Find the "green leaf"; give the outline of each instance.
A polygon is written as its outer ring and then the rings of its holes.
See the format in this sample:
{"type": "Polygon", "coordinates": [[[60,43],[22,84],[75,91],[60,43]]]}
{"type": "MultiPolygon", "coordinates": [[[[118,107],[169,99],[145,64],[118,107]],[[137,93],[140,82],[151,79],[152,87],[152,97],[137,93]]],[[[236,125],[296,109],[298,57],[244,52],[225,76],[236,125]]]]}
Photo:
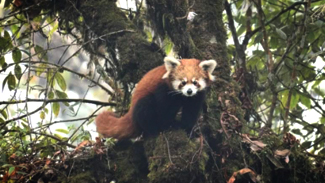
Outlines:
{"type": "Polygon", "coordinates": [[[57,132],[60,132],[65,134],[69,134],[69,131],[65,129],[56,129],[57,132]]]}
{"type": "Polygon", "coordinates": [[[53,78],[53,73],[50,69],[47,73],[47,80],[48,84],[52,87],[54,86],[55,80],[53,78]]]}
{"type": "Polygon", "coordinates": [[[311,108],[311,102],[310,98],[307,97],[303,95],[300,95],[300,102],[309,109],[311,108]]]}
{"type": "MultiPolygon", "coordinates": [[[[39,64],[37,68],[36,69],[36,75],[39,76],[46,70],[47,66],[46,64],[39,64]]],[[[49,72],[51,72],[50,70],[49,72]]]]}
{"type": "Polygon", "coordinates": [[[48,94],[48,98],[51,99],[55,98],[54,97],[54,95],[53,91],[50,91],[48,94]]]}
{"type": "Polygon", "coordinates": [[[5,84],[7,83],[9,75],[3,80],[2,86],[2,90],[4,90],[5,84]]]}
{"type": "Polygon", "coordinates": [[[276,28],[276,32],[282,39],[286,40],[287,39],[287,35],[280,29],[276,28]]]}
{"type": "Polygon", "coordinates": [[[54,102],[52,105],[52,109],[55,116],[56,118],[58,116],[60,109],[60,104],[58,102],[54,102]]]}
{"type": "Polygon", "coordinates": [[[22,75],[22,71],[20,66],[17,64],[16,63],[14,70],[15,76],[18,78],[16,79],[20,79],[22,75]]]}
{"type": "Polygon", "coordinates": [[[55,93],[58,98],[62,99],[66,99],[67,98],[67,94],[64,92],[58,91],[60,90],[55,90],[55,93]]]}
{"type": "Polygon", "coordinates": [[[45,115],[44,111],[41,111],[40,116],[41,119],[45,119],[45,115]]]}
{"type": "Polygon", "coordinates": [[[240,36],[246,29],[246,25],[242,24],[237,31],[237,35],[240,36]]]}
{"type": "Polygon", "coordinates": [[[14,0],[5,0],[4,7],[7,8],[13,1],[14,0]]]}
{"type": "Polygon", "coordinates": [[[299,101],[300,96],[295,90],[291,92],[293,93],[292,94],[290,104],[290,109],[292,109],[296,107],[299,101]]]}
{"type": "Polygon", "coordinates": [[[0,64],[1,68],[4,68],[5,63],[6,65],[5,58],[3,57],[4,56],[0,57],[0,64]]]}
{"type": "Polygon", "coordinates": [[[57,83],[64,92],[66,89],[66,83],[64,78],[58,71],[55,75],[55,79],[57,83]]]}
{"type": "Polygon", "coordinates": [[[48,61],[47,54],[46,56],[46,51],[41,47],[38,45],[37,44],[34,48],[35,52],[40,59],[45,59],[43,60],[48,61]]]}
{"type": "Polygon", "coordinates": [[[325,117],[321,117],[320,120],[322,124],[325,124],[325,117]]]}
{"type": "Polygon", "coordinates": [[[19,30],[19,27],[15,24],[11,26],[10,25],[11,32],[15,35],[15,39],[19,39],[19,38],[21,34],[19,30]]]}
{"type": "Polygon", "coordinates": [[[148,30],[144,30],[145,34],[146,34],[147,40],[148,42],[152,42],[153,38],[151,33],[152,32],[148,30]]]}
{"type": "Polygon", "coordinates": [[[325,148],[321,149],[323,150],[320,150],[318,154],[325,155],[325,148]]]}
{"type": "Polygon", "coordinates": [[[4,37],[6,40],[11,42],[10,39],[11,41],[11,37],[8,31],[5,31],[4,33],[4,37]]]}
{"type": "Polygon", "coordinates": [[[54,32],[58,30],[59,25],[58,21],[54,21],[54,26],[52,23],[51,25],[52,27],[49,33],[48,34],[49,39],[51,40],[54,32]]]}
{"type": "Polygon", "coordinates": [[[317,87],[315,87],[314,90],[315,93],[322,97],[324,97],[325,93],[323,90],[317,87]]]}
{"type": "Polygon", "coordinates": [[[16,80],[15,76],[11,74],[11,71],[10,74],[8,76],[8,87],[10,91],[15,89],[16,85],[16,80]]]}
{"type": "Polygon", "coordinates": [[[11,175],[15,169],[15,167],[10,167],[8,173],[8,175],[11,175]]]}
{"type": "Polygon", "coordinates": [[[12,58],[15,63],[17,63],[21,61],[22,55],[20,50],[16,48],[16,50],[15,48],[12,52],[12,58]]]}
{"type": "Polygon", "coordinates": [[[6,48],[7,40],[5,38],[1,37],[0,38],[0,52],[4,52],[8,49],[6,48]]]}
{"type": "Polygon", "coordinates": [[[302,143],[301,146],[302,149],[307,149],[311,147],[312,142],[310,141],[306,141],[302,143]]]}
{"type": "Polygon", "coordinates": [[[32,57],[32,56],[29,51],[25,50],[23,50],[23,49],[19,51],[23,52],[30,57],[32,57]]]}
{"type": "Polygon", "coordinates": [[[287,100],[288,100],[289,90],[284,90],[286,91],[281,92],[281,97],[282,95],[281,101],[284,106],[286,106],[287,100]]]}
{"type": "Polygon", "coordinates": [[[172,49],[173,47],[173,43],[168,36],[165,36],[165,38],[163,42],[164,52],[165,50],[166,55],[168,55],[172,49]]]}
{"type": "Polygon", "coordinates": [[[8,115],[7,117],[7,114],[5,110],[2,110],[1,113],[4,118],[7,119],[8,115]]]}
{"type": "Polygon", "coordinates": [[[300,130],[301,129],[294,129],[290,131],[293,131],[291,132],[298,135],[303,136],[303,135],[300,130]]]}

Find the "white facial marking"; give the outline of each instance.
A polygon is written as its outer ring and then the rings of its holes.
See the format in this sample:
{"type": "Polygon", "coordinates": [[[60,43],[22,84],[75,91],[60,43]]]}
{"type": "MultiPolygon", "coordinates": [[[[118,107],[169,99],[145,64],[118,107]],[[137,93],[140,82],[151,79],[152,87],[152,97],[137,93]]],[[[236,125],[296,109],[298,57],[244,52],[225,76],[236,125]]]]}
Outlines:
{"type": "Polygon", "coordinates": [[[180,84],[181,84],[181,81],[179,80],[174,80],[176,81],[172,81],[172,85],[175,90],[180,90],[178,89],[180,84]]]}
{"type": "Polygon", "coordinates": [[[204,90],[206,88],[207,84],[205,80],[206,79],[201,78],[196,82],[198,82],[200,86],[199,90],[204,90]]]}
{"type": "Polygon", "coordinates": [[[186,84],[181,90],[182,94],[188,97],[190,97],[196,95],[197,91],[198,91],[196,86],[192,84],[186,84]]]}

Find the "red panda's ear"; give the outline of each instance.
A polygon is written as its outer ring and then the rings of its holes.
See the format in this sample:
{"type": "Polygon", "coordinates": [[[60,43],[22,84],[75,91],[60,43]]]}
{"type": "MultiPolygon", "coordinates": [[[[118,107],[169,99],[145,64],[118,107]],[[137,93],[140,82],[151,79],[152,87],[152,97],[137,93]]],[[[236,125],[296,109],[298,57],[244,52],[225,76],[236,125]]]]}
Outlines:
{"type": "Polygon", "coordinates": [[[162,79],[168,78],[169,75],[171,71],[175,69],[176,67],[180,65],[180,61],[172,57],[165,57],[164,60],[165,65],[167,72],[163,75],[162,79]]]}
{"type": "Polygon", "coordinates": [[[205,71],[207,71],[209,76],[209,79],[213,81],[215,80],[214,75],[213,77],[212,73],[217,65],[217,62],[214,60],[206,60],[201,62],[200,62],[199,66],[205,71]]]}

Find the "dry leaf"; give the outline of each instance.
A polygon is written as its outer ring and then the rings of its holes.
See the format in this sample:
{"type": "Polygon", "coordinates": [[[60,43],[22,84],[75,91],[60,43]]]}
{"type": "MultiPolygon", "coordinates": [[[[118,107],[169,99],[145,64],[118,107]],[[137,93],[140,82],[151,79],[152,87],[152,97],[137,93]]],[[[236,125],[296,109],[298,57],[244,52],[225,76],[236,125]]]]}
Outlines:
{"type": "Polygon", "coordinates": [[[234,183],[236,180],[238,174],[243,175],[248,173],[249,177],[250,177],[251,181],[256,182],[257,179],[255,178],[257,177],[256,173],[252,170],[248,168],[244,168],[238,171],[233,173],[232,177],[228,180],[228,183],[234,183]]]}
{"type": "Polygon", "coordinates": [[[92,141],[86,140],[82,142],[75,148],[75,152],[82,148],[83,147],[93,144],[90,142],[92,141]]]}
{"type": "Polygon", "coordinates": [[[286,149],[282,150],[277,150],[273,153],[277,156],[284,157],[290,155],[291,151],[289,149],[286,149]]]}

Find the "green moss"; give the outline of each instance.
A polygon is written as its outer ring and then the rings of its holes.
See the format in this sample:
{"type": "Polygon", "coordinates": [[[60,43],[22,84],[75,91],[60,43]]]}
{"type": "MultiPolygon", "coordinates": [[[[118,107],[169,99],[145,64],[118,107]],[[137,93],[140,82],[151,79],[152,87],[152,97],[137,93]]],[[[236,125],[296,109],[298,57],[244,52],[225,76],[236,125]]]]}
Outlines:
{"type": "Polygon", "coordinates": [[[119,73],[118,79],[124,82],[131,83],[137,83],[142,77],[146,73],[153,68],[163,64],[163,53],[159,52],[159,48],[154,44],[148,43],[146,39],[142,35],[136,34],[128,34],[121,37],[117,39],[117,49],[119,50],[120,64],[119,62],[121,71],[119,73]]]}
{"type": "Polygon", "coordinates": [[[145,182],[148,172],[148,166],[144,151],[142,142],[137,142],[133,143],[130,141],[126,141],[124,142],[119,142],[109,153],[109,155],[110,163],[114,170],[114,174],[116,178],[117,181],[121,183],[126,182],[145,182]]]}
{"type": "Polygon", "coordinates": [[[181,130],[176,131],[169,131],[162,134],[157,137],[156,140],[151,140],[146,143],[146,149],[154,147],[152,154],[148,157],[149,169],[150,173],[148,174],[148,178],[150,182],[190,182],[192,181],[197,182],[201,182],[204,178],[204,173],[208,157],[206,149],[200,146],[200,142],[196,139],[188,140],[187,134],[181,130]]]}
{"type": "Polygon", "coordinates": [[[101,182],[105,182],[105,180],[112,180],[112,173],[109,169],[107,165],[108,165],[107,158],[106,160],[105,155],[100,155],[102,156],[97,155],[93,156],[92,155],[83,157],[79,156],[78,158],[69,159],[65,162],[64,166],[60,166],[60,173],[56,182],[73,183],[90,183],[94,182],[98,183],[101,182]]]}
{"type": "Polygon", "coordinates": [[[71,176],[66,180],[62,180],[63,183],[97,183],[96,179],[93,176],[91,172],[87,171],[88,172],[81,173],[71,176]]]}

